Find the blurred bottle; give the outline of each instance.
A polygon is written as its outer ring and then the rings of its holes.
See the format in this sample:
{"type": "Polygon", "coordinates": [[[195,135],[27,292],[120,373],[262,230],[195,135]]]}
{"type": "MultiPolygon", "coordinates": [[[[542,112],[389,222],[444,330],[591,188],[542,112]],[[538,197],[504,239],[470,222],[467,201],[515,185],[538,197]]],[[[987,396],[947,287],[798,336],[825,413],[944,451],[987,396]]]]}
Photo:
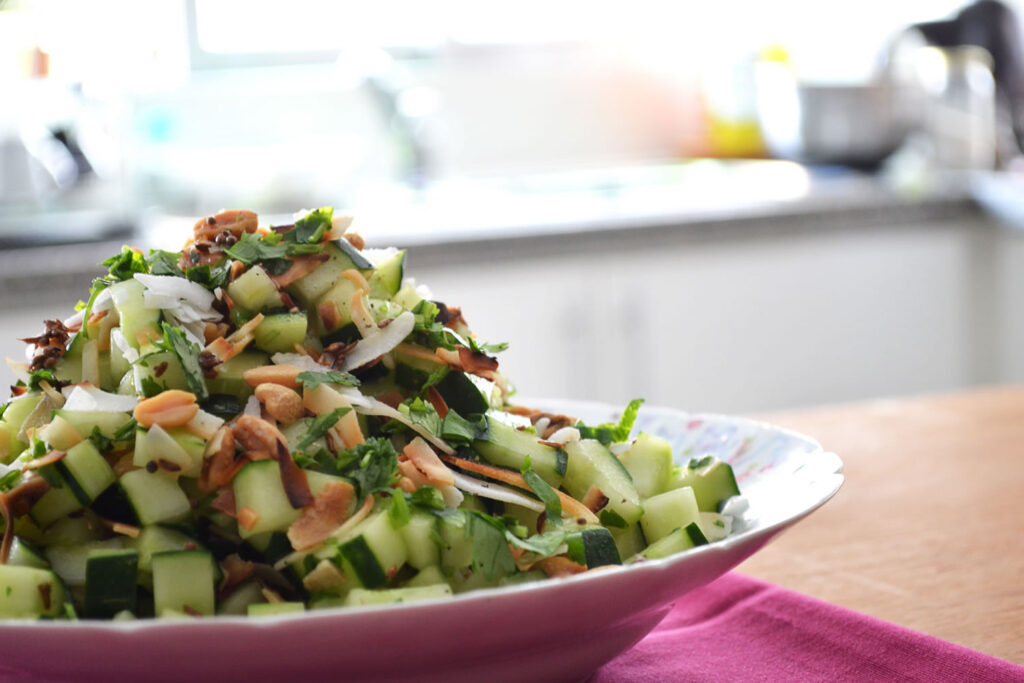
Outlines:
{"type": "Polygon", "coordinates": [[[751,54],[737,61],[720,63],[704,74],[702,86],[707,120],[707,131],[710,154],[715,157],[734,158],[762,158],[767,154],[758,117],[758,106],[756,94],[756,56],[751,54]]]}

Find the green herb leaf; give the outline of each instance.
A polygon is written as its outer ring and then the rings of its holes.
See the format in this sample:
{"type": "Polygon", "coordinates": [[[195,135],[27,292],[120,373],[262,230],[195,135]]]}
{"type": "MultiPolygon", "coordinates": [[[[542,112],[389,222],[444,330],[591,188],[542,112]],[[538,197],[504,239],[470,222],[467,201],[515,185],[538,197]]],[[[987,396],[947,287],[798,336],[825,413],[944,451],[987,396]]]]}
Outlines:
{"type": "Polygon", "coordinates": [[[29,377],[28,388],[29,391],[40,391],[41,389],[40,382],[44,381],[48,382],[51,386],[55,384],[57,380],[52,370],[43,368],[32,372],[29,377]]]}
{"type": "Polygon", "coordinates": [[[240,261],[248,266],[265,261],[283,258],[287,253],[288,245],[279,243],[281,238],[274,233],[269,234],[262,238],[254,233],[244,233],[239,241],[225,252],[234,260],[240,261]]]}
{"type": "Polygon", "coordinates": [[[351,408],[345,407],[318,416],[313,420],[307,433],[296,445],[296,450],[303,450],[310,445],[325,435],[327,431],[337,423],[340,418],[351,410],[351,408]]]}
{"type": "Polygon", "coordinates": [[[359,386],[360,382],[356,377],[349,373],[337,370],[326,370],[322,372],[305,371],[298,374],[297,379],[306,389],[312,390],[324,383],[339,384],[345,386],[359,386]]]}
{"type": "Polygon", "coordinates": [[[711,454],[698,458],[691,458],[688,463],[688,469],[700,469],[712,464],[715,459],[711,454]]]}
{"type": "Polygon", "coordinates": [[[627,441],[634,425],[640,406],[644,403],[644,399],[633,399],[625,408],[617,424],[611,423],[605,423],[592,427],[579,423],[577,427],[582,437],[595,439],[606,445],[613,443],[619,443],[627,441]]]}
{"type": "Polygon", "coordinates": [[[607,527],[618,528],[625,528],[628,526],[626,522],[619,514],[612,510],[605,508],[598,513],[599,520],[601,524],[607,527]]]}
{"type": "Polygon", "coordinates": [[[397,530],[406,525],[411,520],[411,513],[404,493],[400,491],[396,491],[391,497],[391,501],[388,511],[389,520],[392,527],[397,530]]]}
{"type": "Polygon", "coordinates": [[[95,448],[101,453],[109,452],[113,448],[113,444],[112,440],[104,435],[100,430],[99,426],[95,426],[88,438],[95,448]]]}
{"type": "MultiPolygon", "coordinates": [[[[382,437],[371,437],[361,444],[352,449],[348,449],[351,457],[351,464],[341,473],[356,481],[361,496],[371,495],[377,491],[388,489],[391,483],[397,479],[397,459],[398,455],[390,440],[382,437]]],[[[339,453],[339,460],[343,456],[339,453]]]]}
{"type": "Polygon", "coordinates": [[[411,402],[400,404],[397,409],[404,414],[414,423],[422,426],[435,435],[440,435],[442,428],[442,421],[436,410],[430,403],[426,402],[419,398],[414,398],[411,402]]]}
{"type": "Polygon", "coordinates": [[[560,499],[554,489],[532,469],[529,456],[525,460],[521,473],[525,481],[545,506],[546,516],[546,521],[556,525],[561,523],[562,508],[560,499]]]}
{"type": "Polygon", "coordinates": [[[567,531],[563,529],[558,529],[530,536],[526,538],[519,538],[510,529],[506,534],[506,539],[515,546],[542,557],[548,557],[558,554],[566,540],[567,531]]]}
{"type": "Polygon", "coordinates": [[[414,491],[409,497],[409,501],[415,505],[432,510],[444,510],[446,506],[443,497],[439,491],[432,486],[422,486],[414,491]]]}
{"type": "Polygon", "coordinates": [[[22,476],[20,469],[11,469],[0,478],[0,491],[11,491],[18,483],[22,476]]]}
{"type": "Polygon", "coordinates": [[[144,397],[149,398],[157,395],[166,390],[166,386],[160,383],[153,378],[148,376],[146,376],[141,378],[141,384],[144,397]]]}
{"type": "Polygon", "coordinates": [[[515,561],[509,549],[507,538],[507,527],[503,522],[479,511],[465,510],[467,518],[467,532],[472,540],[472,553],[471,566],[474,572],[481,572],[488,580],[494,580],[516,572],[515,561]]]}
{"type": "Polygon", "coordinates": [[[135,273],[149,273],[149,268],[145,259],[141,253],[136,252],[127,246],[123,246],[120,253],[103,261],[101,265],[108,267],[109,271],[108,277],[117,282],[132,279],[135,273]]]}
{"type": "Polygon", "coordinates": [[[188,280],[195,282],[212,291],[219,287],[226,287],[228,283],[230,275],[230,264],[226,260],[214,268],[207,264],[190,267],[185,274],[188,280]]]}
{"type": "Polygon", "coordinates": [[[114,433],[112,437],[114,441],[122,441],[133,440],[137,426],[137,422],[134,417],[132,417],[114,433]]]}
{"type": "Polygon", "coordinates": [[[332,228],[333,212],[333,207],[323,207],[310,212],[295,223],[294,228],[282,235],[284,240],[299,244],[318,244],[323,241],[325,235],[332,228]]]}
{"type": "Polygon", "coordinates": [[[82,329],[80,333],[84,338],[88,339],[88,321],[91,315],[92,308],[99,294],[113,283],[102,278],[98,278],[93,281],[89,299],[84,308],[82,329]]]}
{"type": "Polygon", "coordinates": [[[158,275],[167,275],[181,277],[186,276],[179,266],[180,254],[178,253],[161,250],[150,250],[147,260],[151,274],[158,275]]]}
{"type": "Polygon", "coordinates": [[[472,442],[481,428],[479,424],[467,420],[450,408],[443,421],[441,429],[440,436],[446,441],[453,444],[468,444],[472,442]]]}
{"type": "Polygon", "coordinates": [[[209,395],[203,371],[199,363],[200,347],[187,339],[181,330],[166,323],[161,323],[164,335],[162,347],[174,353],[180,361],[187,384],[189,388],[199,401],[206,400],[209,395]]]}

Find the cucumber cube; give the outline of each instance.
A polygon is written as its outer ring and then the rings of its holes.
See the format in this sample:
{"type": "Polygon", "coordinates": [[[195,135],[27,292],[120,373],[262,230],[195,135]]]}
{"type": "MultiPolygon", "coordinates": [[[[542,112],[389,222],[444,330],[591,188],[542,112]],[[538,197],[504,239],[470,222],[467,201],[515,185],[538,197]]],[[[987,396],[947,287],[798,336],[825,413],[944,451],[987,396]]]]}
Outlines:
{"type": "Polygon", "coordinates": [[[684,527],[699,520],[699,512],[695,495],[692,488],[684,487],[653,496],[644,501],[643,506],[644,513],[640,521],[644,535],[649,543],[653,543],[667,536],[677,528],[684,527]]]}
{"type": "Polygon", "coordinates": [[[213,615],[215,608],[215,585],[216,573],[214,561],[209,552],[198,550],[187,550],[153,554],[152,563],[154,598],[154,611],[157,616],[180,613],[197,613],[201,615],[213,615]]]}
{"type": "Polygon", "coordinates": [[[259,266],[253,266],[227,286],[227,294],[237,305],[249,311],[258,312],[265,308],[272,308],[280,305],[281,299],[276,286],[264,269],[259,266]]]}

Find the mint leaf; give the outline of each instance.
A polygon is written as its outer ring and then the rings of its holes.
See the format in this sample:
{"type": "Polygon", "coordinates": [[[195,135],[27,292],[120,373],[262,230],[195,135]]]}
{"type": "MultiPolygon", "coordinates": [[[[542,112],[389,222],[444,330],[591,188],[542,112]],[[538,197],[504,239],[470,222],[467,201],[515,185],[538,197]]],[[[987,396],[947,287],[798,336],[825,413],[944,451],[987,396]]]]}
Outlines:
{"type": "Polygon", "coordinates": [[[442,428],[442,421],[436,410],[430,403],[425,402],[419,398],[414,398],[411,402],[400,404],[397,409],[404,414],[414,423],[422,426],[435,435],[440,435],[442,428]]]}
{"type": "Polygon", "coordinates": [[[518,538],[510,529],[506,534],[506,538],[512,545],[542,557],[548,557],[558,554],[566,540],[567,532],[563,529],[557,529],[540,534],[533,535],[526,538],[518,538]]]}
{"type": "Polygon", "coordinates": [[[189,388],[199,401],[205,400],[209,395],[205,380],[205,376],[199,362],[199,357],[201,350],[198,345],[188,340],[180,329],[171,326],[166,323],[161,323],[164,334],[163,343],[159,346],[174,353],[178,358],[182,367],[186,382],[189,388]]]}
{"type": "Polygon", "coordinates": [[[472,553],[471,566],[474,572],[481,572],[488,580],[494,580],[516,572],[516,565],[508,546],[506,525],[499,520],[478,511],[465,510],[467,521],[467,532],[472,540],[472,553]]]}
{"type": "Polygon", "coordinates": [[[346,386],[359,386],[360,382],[355,376],[347,372],[336,370],[326,370],[322,372],[317,372],[307,371],[299,373],[297,380],[307,389],[312,390],[325,383],[338,384],[346,386]]]}
{"type": "Polygon", "coordinates": [[[226,251],[228,256],[249,266],[264,261],[283,258],[287,254],[288,245],[279,243],[281,238],[273,232],[262,238],[254,233],[244,233],[239,240],[226,251]]]}
{"type": "Polygon", "coordinates": [[[582,438],[590,438],[595,439],[606,445],[613,443],[619,443],[627,441],[634,425],[640,407],[644,403],[644,399],[633,399],[625,408],[617,424],[611,423],[605,423],[592,427],[582,423],[576,424],[582,438]]]}
{"type": "Polygon", "coordinates": [[[465,419],[454,410],[449,409],[442,423],[440,435],[445,441],[455,444],[469,444],[475,439],[478,431],[478,425],[465,419]]]}
{"type": "Polygon", "coordinates": [[[132,279],[135,273],[149,273],[149,268],[143,255],[133,250],[127,246],[123,246],[120,253],[103,261],[101,265],[108,267],[108,278],[117,282],[132,279]]]}
{"type": "Polygon", "coordinates": [[[212,291],[219,287],[226,287],[228,283],[230,275],[230,265],[226,260],[219,265],[215,267],[205,264],[191,267],[187,269],[185,275],[188,280],[195,282],[212,291]]]}
{"type": "Polygon", "coordinates": [[[561,523],[562,508],[560,498],[551,486],[545,481],[532,469],[529,456],[527,456],[521,471],[522,476],[530,488],[545,505],[546,521],[556,525],[561,523]]]}
{"type": "Polygon", "coordinates": [[[167,275],[180,277],[184,277],[184,273],[179,266],[180,254],[163,250],[150,250],[147,260],[151,274],[158,275],[167,275]]]}

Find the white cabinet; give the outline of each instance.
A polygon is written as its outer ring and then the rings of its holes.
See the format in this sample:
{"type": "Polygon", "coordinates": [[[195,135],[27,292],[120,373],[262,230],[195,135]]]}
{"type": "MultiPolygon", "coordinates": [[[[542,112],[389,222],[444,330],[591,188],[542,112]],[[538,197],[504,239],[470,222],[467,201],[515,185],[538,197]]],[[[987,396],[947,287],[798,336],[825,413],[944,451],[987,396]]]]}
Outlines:
{"type": "MultiPolygon", "coordinates": [[[[727,228],[698,238],[679,231],[572,239],[557,247],[547,240],[491,251],[498,257],[482,263],[483,254],[460,255],[456,246],[418,266],[414,249],[408,269],[447,303],[462,306],[466,318],[483,341],[510,341],[511,349],[498,360],[524,395],[565,397],[622,403],[634,397],[693,410],[744,412],[891,395],[944,390],[1001,378],[1015,362],[1024,371],[1024,357],[997,357],[999,332],[994,326],[1004,284],[993,264],[995,258],[1013,259],[998,246],[1009,237],[978,219],[884,227],[831,228],[733,233],[727,228]]],[[[1009,332],[1024,341],[1024,313],[1009,332]]],[[[1024,275],[1015,281],[1024,302],[1024,275]]],[[[1024,255],[1024,240],[1014,245],[1024,255]]]]}

